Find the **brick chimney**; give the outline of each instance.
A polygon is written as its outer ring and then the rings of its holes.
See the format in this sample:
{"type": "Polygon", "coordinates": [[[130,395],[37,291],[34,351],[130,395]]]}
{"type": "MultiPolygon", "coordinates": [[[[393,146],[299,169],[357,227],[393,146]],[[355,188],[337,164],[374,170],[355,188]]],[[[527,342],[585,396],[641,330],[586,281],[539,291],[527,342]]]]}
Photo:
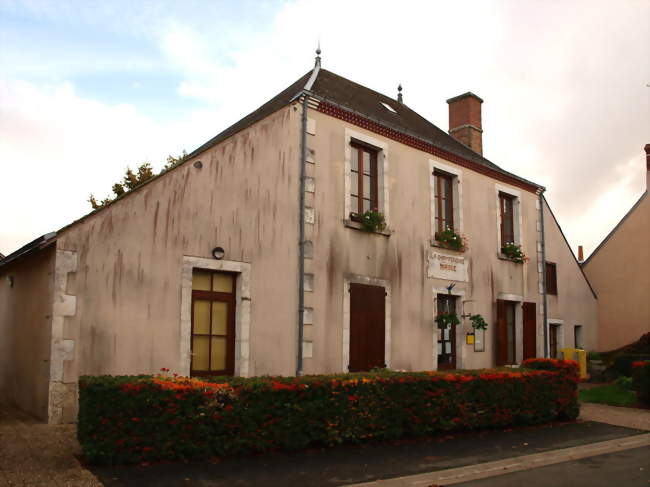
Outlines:
{"type": "Polygon", "coordinates": [[[578,248],[578,262],[581,263],[584,261],[583,245],[579,245],[578,248]]]}
{"type": "Polygon", "coordinates": [[[448,99],[449,109],[449,134],[462,143],[481,155],[482,153],[482,136],[481,109],[482,99],[470,91],[461,95],[448,99]]]}

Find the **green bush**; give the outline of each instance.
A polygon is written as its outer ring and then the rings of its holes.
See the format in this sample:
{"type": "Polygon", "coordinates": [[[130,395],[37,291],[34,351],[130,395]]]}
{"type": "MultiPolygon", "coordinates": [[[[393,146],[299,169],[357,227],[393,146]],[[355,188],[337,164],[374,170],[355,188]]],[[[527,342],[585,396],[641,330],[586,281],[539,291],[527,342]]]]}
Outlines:
{"type": "MultiPolygon", "coordinates": [[[[311,446],[327,446],[419,436],[445,432],[539,424],[577,416],[577,374],[571,371],[576,368],[556,360],[554,370],[478,371],[448,374],[436,372],[402,373],[389,371],[333,376],[233,378],[218,378],[202,381],[196,379],[142,376],[134,377],[81,377],[79,384],[79,412],[78,437],[87,462],[110,464],[177,459],[199,459],[214,456],[236,455],[275,450],[296,450],[311,446]]],[[[539,363],[529,363],[532,368],[543,368],[539,363]]]]}
{"type": "Polygon", "coordinates": [[[632,389],[636,392],[638,401],[643,405],[650,406],[650,361],[639,361],[632,364],[632,373],[633,371],[632,380],[633,380],[632,389]]]}
{"type": "Polygon", "coordinates": [[[616,357],[614,360],[612,367],[616,372],[619,375],[630,377],[632,376],[632,362],[650,360],[650,355],[644,354],[624,354],[616,357]]]}

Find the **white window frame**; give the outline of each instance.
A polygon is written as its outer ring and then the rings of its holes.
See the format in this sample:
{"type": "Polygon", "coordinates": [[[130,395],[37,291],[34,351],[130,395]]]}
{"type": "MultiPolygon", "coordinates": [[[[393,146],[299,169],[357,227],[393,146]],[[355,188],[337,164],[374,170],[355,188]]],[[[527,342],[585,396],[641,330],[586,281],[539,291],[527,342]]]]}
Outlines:
{"type": "Polygon", "coordinates": [[[181,286],[180,343],[180,352],[179,375],[190,376],[191,360],[191,317],[192,295],[192,278],[194,269],[202,269],[236,273],[235,346],[235,365],[234,376],[249,377],[250,373],[250,314],[251,296],[250,292],[251,272],[251,264],[243,262],[210,259],[195,257],[183,256],[181,286]]]}
{"type": "Polygon", "coordinates": [[[437,208],[435,194],[435,180],[434,173],[436,169],[453,176],[452,192],[452,196],[455,227],[454,231],[458,234],[462,234],[464,230],[463,213],[463,207],[462,180],[463,174],[461,169],[448,165],[436,160],[429,159],[429,171],[431,211],[431,241],[435,242],[437,208]]]}
{"type": "Polygon", "coordinates": [[[378,200],[379,210],[383,215],[387,226],[389,226],[389,196],[388,185],[389,163],[389,155],[388,144],[380,140],[362,133],[346,127],[345,130],[345,143],[344,152],[345,156],[344,167],[344,193],[343,220],[347,222],[350,218],[351,208],[351,144],[354,139],[370,145],[377,149],[377,176],[378,200]]]}
{"type": "Polygon", "coordinates": [[[500,209],[499,194],[504,193],[513,197],[513,219],[515,244],[523,248],[524,246],[522,228],[521,194],[522,192],[511,187],[495,184],[496,210],[496,218],[497,252],[498,256],[502,256],[501,249],[503,245],[501,241],[500,216],[500,209]]]}
{"type": "Polygon", "coordinates": [[[349,373],[350,353],[350,293],[349,291],[351,283],[362,284],[381,287],[385,288],[385,348],[384,352],[386,368],[389,369],[391,365],[391,306],[392,296],[391,285],[389,281],[361,275],[355,275],[351,274],[344,277],[343,284],[343,319],[342,342],[342,360],[341,365],[343,373],[349,373]]]}

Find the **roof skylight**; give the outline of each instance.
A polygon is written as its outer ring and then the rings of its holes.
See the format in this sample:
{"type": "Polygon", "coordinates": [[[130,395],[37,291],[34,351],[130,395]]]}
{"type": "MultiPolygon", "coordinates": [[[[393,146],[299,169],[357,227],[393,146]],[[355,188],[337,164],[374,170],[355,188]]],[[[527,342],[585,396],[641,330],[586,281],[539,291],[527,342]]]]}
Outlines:
{"type": "Polygon", "coordinates": [[[393,113],[397,113],[396,110],[386,103],[382,102],[380,102],[386,109],[393,113]]]}

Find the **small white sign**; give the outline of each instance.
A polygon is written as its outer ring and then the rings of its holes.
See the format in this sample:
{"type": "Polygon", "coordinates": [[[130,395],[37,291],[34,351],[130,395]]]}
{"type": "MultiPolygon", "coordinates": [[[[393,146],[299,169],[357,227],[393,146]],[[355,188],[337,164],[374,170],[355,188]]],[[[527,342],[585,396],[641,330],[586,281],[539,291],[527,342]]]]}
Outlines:
{"type": "Polygon", "coordinates": [[[428,261],[427,277],[464,282],[468,282],[468,277],[467,260],[465,256],[455,254],[448,254],[437,251],[431,251],[428,261]]]}

